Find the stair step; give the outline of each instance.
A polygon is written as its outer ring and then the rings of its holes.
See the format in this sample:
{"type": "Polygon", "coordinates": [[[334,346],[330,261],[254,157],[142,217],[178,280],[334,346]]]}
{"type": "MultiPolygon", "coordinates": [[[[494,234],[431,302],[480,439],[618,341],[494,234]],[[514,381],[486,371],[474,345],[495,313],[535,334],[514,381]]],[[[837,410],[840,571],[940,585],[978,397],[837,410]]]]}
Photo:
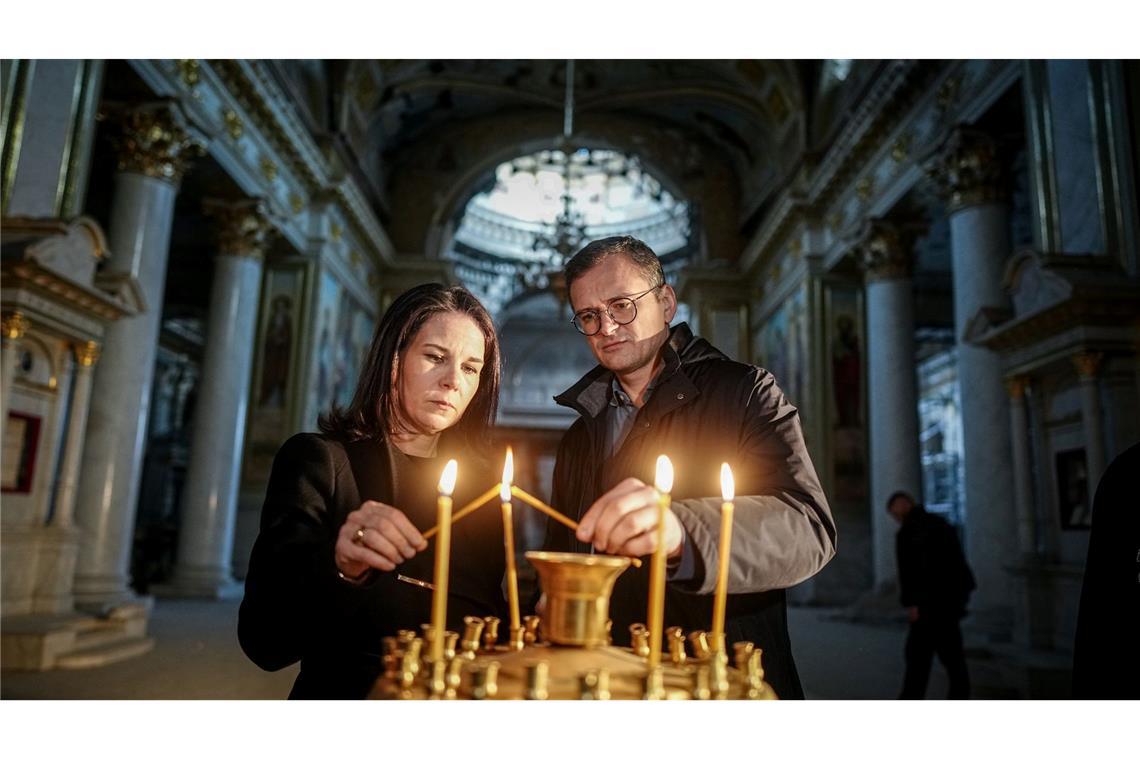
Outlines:
{"type": "Polygon", "coordinates": [[[151,651],[154,647],[155,643],[153,639],[148,637],[134,637],[76,650],[58,658],[55,663],[55,667],[62,669],[79,669],[97,667],[110,664],[141,655],[151,651]]]}

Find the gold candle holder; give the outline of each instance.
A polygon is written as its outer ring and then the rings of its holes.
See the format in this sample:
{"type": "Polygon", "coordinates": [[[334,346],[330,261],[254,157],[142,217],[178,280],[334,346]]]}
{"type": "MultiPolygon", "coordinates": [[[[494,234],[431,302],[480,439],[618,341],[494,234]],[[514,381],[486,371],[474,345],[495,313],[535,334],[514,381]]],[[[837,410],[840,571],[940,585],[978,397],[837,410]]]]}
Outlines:
{"type": "Polygon", "coordinates": [[[528,615],[523,618],[524,628],[524,644],[528,646],[534,645],[538,643],[539,630],[541,623],[541,618],[536,615],[528,615]]]}
{"type": "Polygon", "coordinates": [[[444,639],[446,628],[446,608],[447,604],[451,524],[452,497],[457,477],[457,462],[453,458],[446,465],[439,481],[439,494],[437,502],[437,516],[439,531],[436,548],[433,580],[434,584],[431,625],[433,629],[431,645],[431,659],[436,663],[443,663],[444,639]]]}
{"type": "Polygon", "coordinates": [[[723,463],[721,470],[721,479],[723,503],[721,509],[721,525],[717,582],[715,592],[711,640],[714,651],[725,652],[724,629],[733,515],[734,480],[729,464],[723,463]]]}
{"type": "Polygon", "coordinates": [[[673,468],[667,456],[661,455],[657,460],[655,486],[660,495],[658,501],[658,521],[656,535],[657,539],[656,548],[651,560],[650,577],[650,595],[647,626],[650,639],[649,643],[648,666],[651,670],[659,665],[660,661],[663,633],[663,617],[665,582],[665,516],[670,504],[670,494],[673,482],[673,468]]]}
{"type": "Polygon", "coordinates": [[[515,557],[511,495],[511,483],[513,476],[513,451],[508,447],[505,460],[500,492],[503,525],[507,580],[507,589],[510,612],[509,631],[512,643],[517,631],[521,629],[518,593],[518,583],[515,557]]]}

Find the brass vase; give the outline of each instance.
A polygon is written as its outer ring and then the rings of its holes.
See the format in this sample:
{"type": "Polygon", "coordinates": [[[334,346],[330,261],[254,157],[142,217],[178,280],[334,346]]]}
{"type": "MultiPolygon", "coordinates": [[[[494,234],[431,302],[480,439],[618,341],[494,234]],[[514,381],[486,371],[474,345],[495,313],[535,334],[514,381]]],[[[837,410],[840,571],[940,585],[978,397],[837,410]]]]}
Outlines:
{"type": "Polygon", "coordinates": [[[603,646],[607,644],[606,628],[610,597],[616,577],[630,565],[630,559],[626,557],[570,553],[531,551],[524,555],[537,570],[540,585],[546,597],[546,606],[542,621],[542,634],[547,641],[555,644],[590,648],[603,646]]]}

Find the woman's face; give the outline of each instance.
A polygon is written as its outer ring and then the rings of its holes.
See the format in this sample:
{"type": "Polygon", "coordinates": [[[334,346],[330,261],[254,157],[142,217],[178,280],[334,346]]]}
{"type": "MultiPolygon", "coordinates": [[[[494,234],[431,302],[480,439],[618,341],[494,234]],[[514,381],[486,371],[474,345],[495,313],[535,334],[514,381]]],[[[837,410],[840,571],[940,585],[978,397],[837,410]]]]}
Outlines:
{"type": "Polygon", "coordinates": [[[454,311],[432,315],[400,356],[397,384],[397,397],[403,421],[417,433],[435,435],[456,424],[477,392],[484,361],[485,338],[481,330],[471,317],[454,311]]]}

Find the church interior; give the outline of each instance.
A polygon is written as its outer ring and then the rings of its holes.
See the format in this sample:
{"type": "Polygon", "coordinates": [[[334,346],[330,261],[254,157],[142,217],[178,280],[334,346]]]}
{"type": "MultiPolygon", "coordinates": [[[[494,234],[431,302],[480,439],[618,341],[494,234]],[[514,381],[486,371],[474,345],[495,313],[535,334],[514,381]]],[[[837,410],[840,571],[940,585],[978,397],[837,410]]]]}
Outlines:
{"type": "MultiPolygon", "coordinates": [[[[809,698],[893,698],[900,685],[905,618],[899,602],[894,523],[884,506],[892,492],[907,490],[956,529],[977,583],[963,627],[976,696],[1003,699],[1069,698],[1075,630],[1096,488],[1104,469],[1140,437],[1140,65],[1134,60],[644,60],[6,59],[2,61],[2,525],[0,553],[0,687],[4,698],[284,698],[290,679],[243,662],[235,638],[236,612],[274,453],[293,433],[315,430],[319,415],[350,400],[375,324],[396,295],[430,281],[467,286],[491,311],[504,351],[496,443],[513,446],[517,484],[548,501],[556,448],[575,415],[551,400],[595,364],[572,324],[561,265],[589,240],[628,233],[652,246],[680,300],[678,318],[734,359],[769,369],[800,414],[807,445],[837,522],[838,554],[818,575],[788,591],[795,640],[809,698]],[[816,658],[803,642],[829,650],[850,639],[881,652],[885,670],[861,678],[833,654],[816,658]],[[213,658],[185,661],[176,679],[164,662],[196,647],[213,658]],[[242,671],[240,689],[220,674],[242,671]]],[[[523,553],[542,544],[546,517],[522,508],[513,515],[521,585],[536,583],[523,553]]]]}

